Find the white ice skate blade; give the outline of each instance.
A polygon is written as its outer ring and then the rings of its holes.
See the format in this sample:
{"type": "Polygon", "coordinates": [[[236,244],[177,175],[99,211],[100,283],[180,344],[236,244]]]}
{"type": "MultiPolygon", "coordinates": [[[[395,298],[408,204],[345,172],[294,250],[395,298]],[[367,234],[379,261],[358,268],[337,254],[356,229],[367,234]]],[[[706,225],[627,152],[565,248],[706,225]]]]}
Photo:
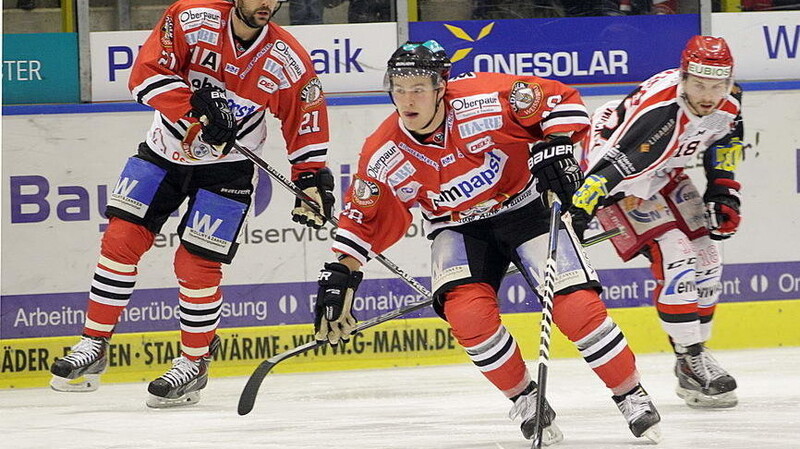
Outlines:
{"type": "Polygon", "coordinates": [[[738,405],[738,399],[735,391],[731,391],[717,395],[706,395],[701,392],[686,389],[679,386],[676,389],[676,393],[680,398],[684,400],[689,407],[701,409],[708,408],[730,408],[738,405]]]}
{"type": "Polygon", "coordinates": [[[654,444],[658,444],[662,441],[662,437],[659,424],[655,424],[645,431],[641,436],[649,440],[654,444]]]}
{"type": "Polygon", "coordinates": [[[564,440],[564,436],[562,432],[558,426],[554,422],[548,427],[543,429],[542,436],[542,445],[549,446],[560,442],[564,440]]]}
{"type": "Polygon", "coordinates": [[[75,379],[69,379],[57,376],[52,376],[50,383],[51,388],[56,391],[63,392],[91,392],[97,390],[100,384],[100,374],[87,374],[75,379]]]}
{"type": "Polygon", "coordinates": [[[199,402],[200,396],[199,391],[194,391],[177,398],[165,398],[149,394],[145,404],[151,408],[169,408],[193,405],[199,402]]]}

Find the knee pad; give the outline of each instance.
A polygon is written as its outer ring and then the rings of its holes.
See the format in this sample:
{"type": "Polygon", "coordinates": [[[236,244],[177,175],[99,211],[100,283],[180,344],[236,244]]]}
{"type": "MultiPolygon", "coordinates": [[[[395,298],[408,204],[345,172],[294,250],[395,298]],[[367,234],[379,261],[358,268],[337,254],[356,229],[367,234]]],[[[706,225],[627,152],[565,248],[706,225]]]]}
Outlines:
{"type": "Polygon", "coordinates": [[[577,291],[564,295],[556,295],[554,299],[553,314],[553,321],[569,340],[574,342],[583,338],[599,327],[607,317],[607,311],[598,294],[593,290],[586,289],[577,291]]]}
{"type": "Polygon", "coordinates": [[[174,258],[174,271],[180,285],[194,289],[220,286],[222,275],[221,262],[217,261],[212,261],[197,255],[190,253],[183,245],[179,245],[174,258]]]}
{"type": "Polygon", "coordinates": [[[152,245],[154,241],[155,234],[143,226],[129,222],[117,217],[111,217],[107,228],[103,235],[101,242],[101,255],[115,262],[128,265],[137,265],[141,257],[152,245]]]}
{"type": "Polygon", "coordinates": [[[445,294],[444,309],[447,320],[451,327],[453,334],[462,346],[469,347],[479,344],[494,334],[500,326],[500,316],[496,293],[489,284],[481,283],[476,283],[457,286],[445,294]]]}

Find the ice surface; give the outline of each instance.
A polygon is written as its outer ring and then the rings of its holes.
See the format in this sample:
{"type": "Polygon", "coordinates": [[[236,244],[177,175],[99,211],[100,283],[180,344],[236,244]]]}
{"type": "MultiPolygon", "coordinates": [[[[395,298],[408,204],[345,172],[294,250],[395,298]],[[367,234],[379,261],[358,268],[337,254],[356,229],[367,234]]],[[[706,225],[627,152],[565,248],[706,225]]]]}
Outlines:
{"type": "MultiPolygon", "coordinates": [[[[517,425],[506,418],[511,404],[470,365],[450,366],[304,374],[275,374],[267,376],[253,411],[245,417],[237,416],[236,405],[246,378],[212,378],[198,406],[154,411],[145,407],[146,384],[106,384],[95,393],[59,393],[46,389],[0,390],[0,448],[92,449],[97,448],[177,449],[358,448],[518,449],[530,447],[522,438],[517,425]]],[[[645,384],[662,416],[662,449],[715,448],[800,448],[800,348],[765,349],[715,352],[716,359],[734,375],[739,384],[739,406],[724,410],[696,410],[688,408],[674,393],[673,358],[671,354],[641,355],[638,360],[645,384]]],[[[646,442],[632,436],[604,386],[580,359],[551,361],[548,396],[555,409],[566,440],[553,448],[622,448],[648,446],[646,442]]],[[[535,377],[535,361],[528,364],[535,377]]]]}

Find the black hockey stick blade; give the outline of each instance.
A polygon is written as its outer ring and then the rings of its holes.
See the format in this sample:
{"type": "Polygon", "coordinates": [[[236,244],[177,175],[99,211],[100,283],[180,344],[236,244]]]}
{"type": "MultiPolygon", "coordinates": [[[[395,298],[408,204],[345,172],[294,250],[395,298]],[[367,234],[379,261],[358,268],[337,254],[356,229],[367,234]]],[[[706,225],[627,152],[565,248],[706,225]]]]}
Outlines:
{"type": "Polygon", "coordinates": [[[290,358],[303,353],[320,346],[327,344],[327,341],[318,342],[314,340],[285,352],[281,353],[261,362],[250,376],[240,396],[237,410],[239,415],[243,416],[252,411],[259,389],[265,378],[274,367],[283,360],[290,358]]]}
{"type": "MultiPolygon", "coordinates": [[[[248,380],[241,394],[237,410],[239,415],[245,415],[252,411],[259,389],[265,378],[274,367],[279,363],[285,360],[301,354],[318,347],[328,344],[328,341],[319,341],[313,340],[304,344],[274,356],[260,363],[248,380]]],[[[356,334],[374,326],[421,309],[432,304],[433,299],[429,298],[419,301],[383,314],[360,323],[351,334],[356,334]]]]}

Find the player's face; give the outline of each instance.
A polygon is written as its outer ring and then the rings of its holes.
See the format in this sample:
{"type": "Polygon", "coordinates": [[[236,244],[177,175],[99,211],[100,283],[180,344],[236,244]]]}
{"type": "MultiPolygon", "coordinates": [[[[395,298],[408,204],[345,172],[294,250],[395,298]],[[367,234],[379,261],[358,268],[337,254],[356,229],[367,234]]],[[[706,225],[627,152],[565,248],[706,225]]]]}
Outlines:
{"type": "Polygon", "coordinates": [[[703,116],[711,114],[718,108],[721,101],[729,94],[732,85],[732,81],[728,79],[715,79],[703,78],[688,74],[683,84],[686,100],[689,105],[698,116],[703,116]]]}
{"type": "Polygon", "coordinates": [[[400,76],[392,79],[391,94],[403,124],[407,129],[421,134],[435,129],[441,121],[432,120],[437,113],[443,113],[444,109],[435,107],[442,97],[443,86],[435,86],[429,76],[400,76]]]}
{"type": "Polygon", "coordinates": [[[237,0],[236,5],[242,17],[243,17],[248,21],[250,25],[258,26],[262,27],[266,25],[272,17],[272,15],[275,11],[278,0],[237,0]]]}

